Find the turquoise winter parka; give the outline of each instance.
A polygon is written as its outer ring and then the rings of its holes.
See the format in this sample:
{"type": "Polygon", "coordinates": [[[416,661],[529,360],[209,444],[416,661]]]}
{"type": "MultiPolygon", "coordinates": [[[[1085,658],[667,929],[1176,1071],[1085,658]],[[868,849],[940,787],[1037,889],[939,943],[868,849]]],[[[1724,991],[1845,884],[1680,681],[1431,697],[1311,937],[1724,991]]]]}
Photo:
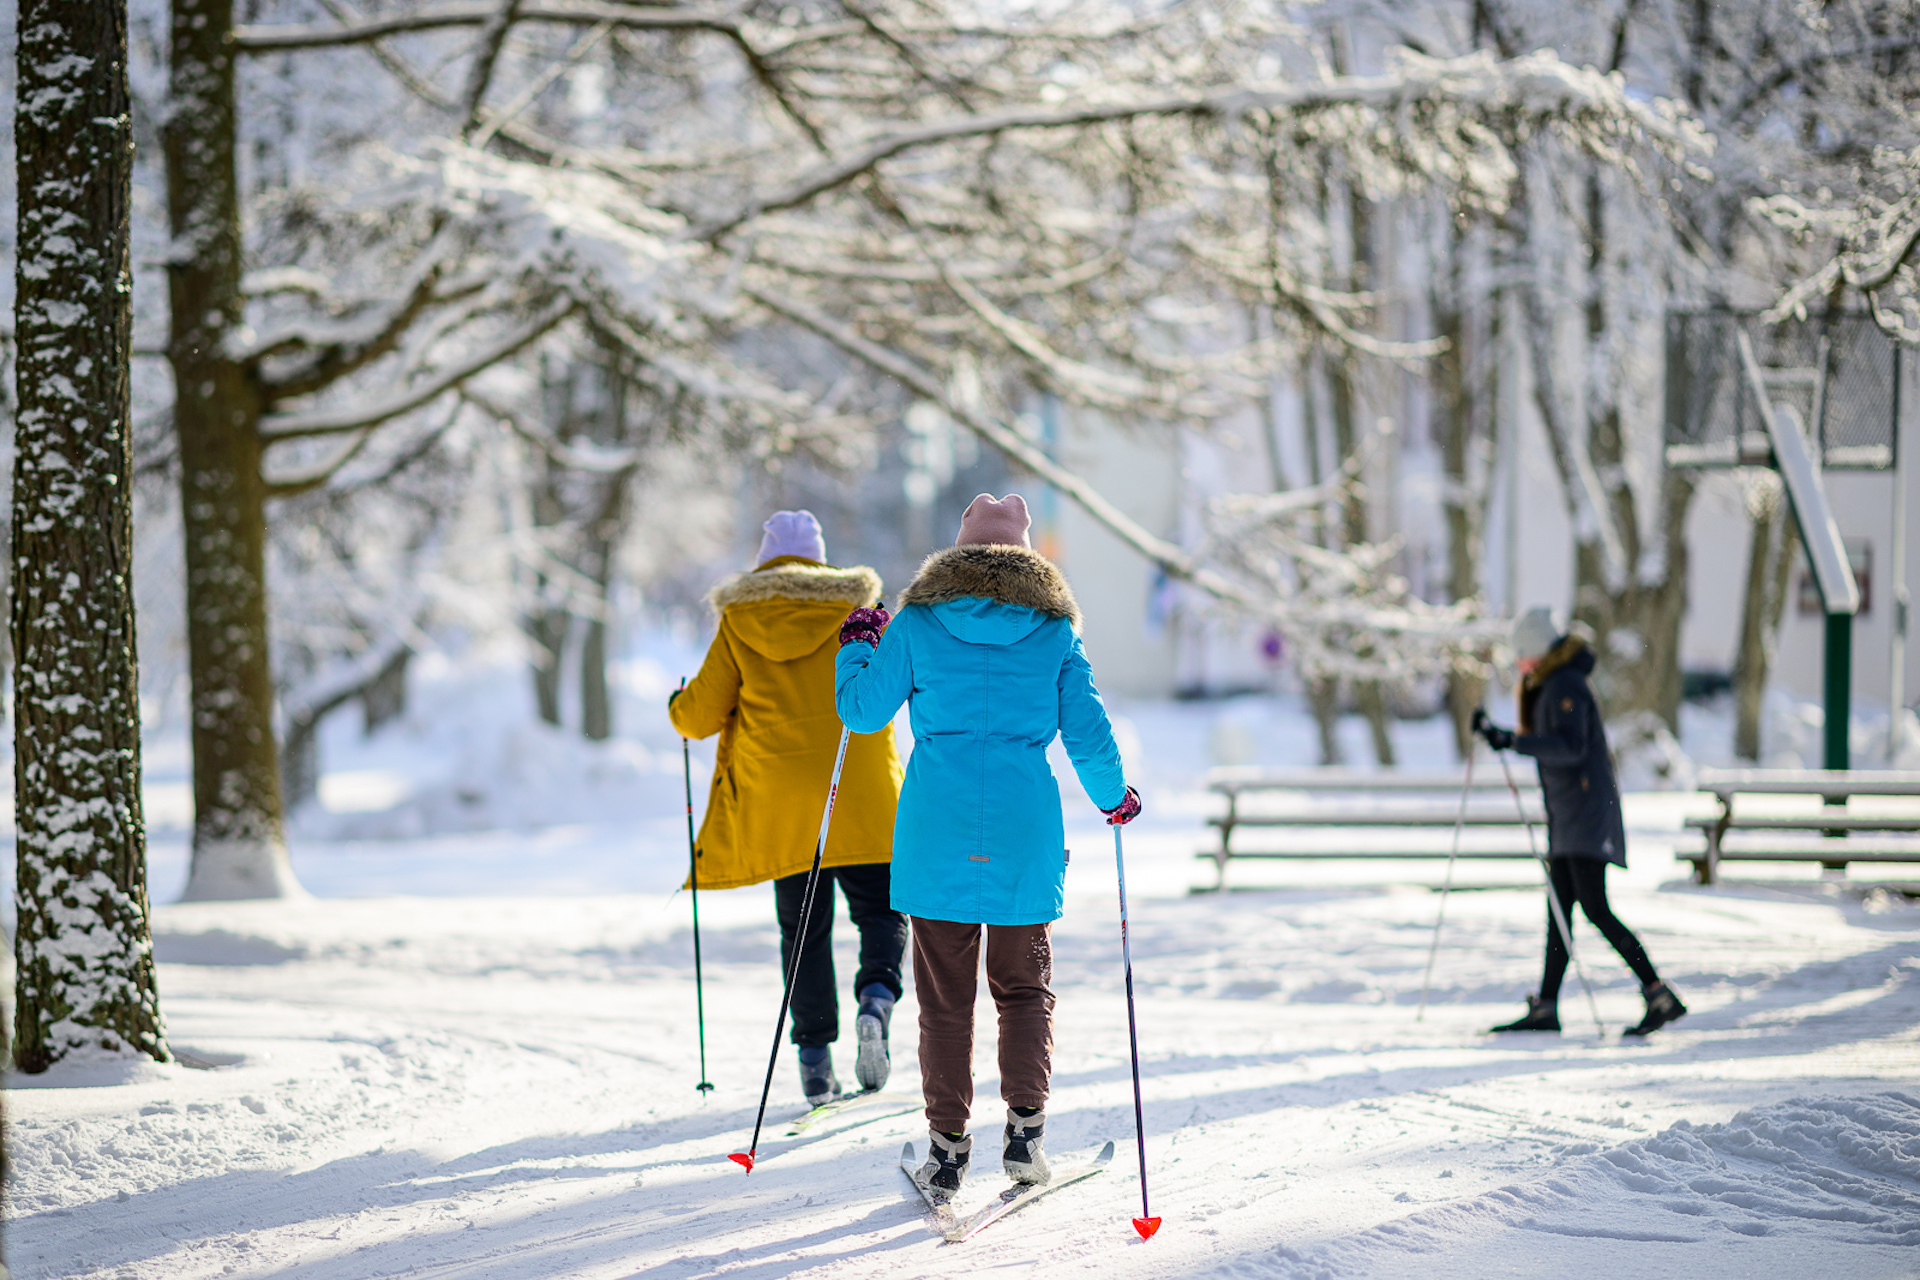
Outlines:
{"type": "Polygon", "coordinates": [[[1017,546],[962,545],[933,554],[901,597],[899,610],[877,648],[857,640],[841,647],[836,663],[836,705],[842,721],[857,734],[886,728],[903,702],[909,703],[914,745],[908,761],[894,831],[891,906],[907,914],[940,921],[1009,925],[1052,922],[1062,915],[1066,854],[1059,788],[1045,755],[1057,733],[1092,803],[1106,811],[1118,807],[1126,796],[1122,761],[1078,634],[1078,608],[1059,570],[1035,551],[1017,546]]]}

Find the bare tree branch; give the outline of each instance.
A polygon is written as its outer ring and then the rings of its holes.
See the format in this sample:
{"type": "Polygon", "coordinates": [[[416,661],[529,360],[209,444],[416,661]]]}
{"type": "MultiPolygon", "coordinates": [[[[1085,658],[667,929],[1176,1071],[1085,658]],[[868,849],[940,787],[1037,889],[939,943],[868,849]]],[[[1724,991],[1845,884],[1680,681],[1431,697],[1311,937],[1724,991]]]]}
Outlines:
{"type": "Polygon", "coordinates": [[[578,304],[568,299],[547,308],[524,326],[435,377],[377,403],[326,413],[269,415],[262,420],[261,438],[269,444],[296,439],[343,434],[375,426],[400,416],[431,401],[538,340],[573,313],[578,304]]]}
{"type": "Polygon", "coordinates": [[[500,52],[523,0],[501,0],[483,26],[477,44],[463,97],[463,119],[460,132],[463,139],[469,140],[480,125],[480,111],[500,52]]]}
{"type": "MultiPolygon", "coordinates": [[[[245,54],[351,46],[418,32],[468,26],[485,26],[498,18],[504,7],[495,0],[467,0],[428,7],[413,12],[336,27],[304,25],[241,26],[235,29],[234,45],[245,54]]],[[[738,21],[725,13],[709,10],[643,7],[582,0],[534,0],[519,5],[510,22],[534,22],[589,26],[604,21],[626,28],[661,30],[704,30],[745,38],[738,21]]]]}

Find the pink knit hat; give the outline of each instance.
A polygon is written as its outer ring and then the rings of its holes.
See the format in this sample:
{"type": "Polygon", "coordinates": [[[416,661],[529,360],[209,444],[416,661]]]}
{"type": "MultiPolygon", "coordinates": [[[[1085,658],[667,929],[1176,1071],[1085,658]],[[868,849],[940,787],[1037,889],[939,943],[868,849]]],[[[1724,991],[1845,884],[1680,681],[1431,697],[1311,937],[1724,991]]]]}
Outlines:
{"type": "Polygon", "coordinates": [[[1019,494],[1011,494],[997,500],[984,492],[973,499],[964,515],[955,545],[972,545],[985,544],[1030,547],[1028,532],[1031,523],[1026,503],[1019,494]]]}

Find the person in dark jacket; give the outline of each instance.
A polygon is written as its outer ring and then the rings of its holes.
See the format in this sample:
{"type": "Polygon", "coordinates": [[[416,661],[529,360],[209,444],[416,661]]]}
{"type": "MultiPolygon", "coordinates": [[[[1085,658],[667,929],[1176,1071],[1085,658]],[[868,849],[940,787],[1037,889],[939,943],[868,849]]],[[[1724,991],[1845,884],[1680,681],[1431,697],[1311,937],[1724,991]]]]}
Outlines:
{"type": "MultiPolygon", "coordinates": [[[[1627,1034],[1641,1037],[1687,1013],[1672,988],[1660,979],[1639,939],[1613,914],[1606,896],[1605,875],[1608,865],[1626,866],[1625,837],[1621,802],[1600,711],[1587,680],[1597,664],[1593,650],[1578,636],[1560,634],[1547,608],[1534,608],[1517,620],[1510,642],[1521,672],[1518,733],[1496,726],[1482,710],[1475,713],[1474,727],[1495,750],[1513,750],[1536,760],[1547,816],[1550,891],[1559,902],[1570,929],[1576,903],[1641,981],[1647,1013],[1627,1034]]],[[[1492,1031],[1559,1031],[1557,999],[1570,956],[1548,907],[1546,958],[1540,993],[1529,996],[1527,1014],[1492,1031]]]]}

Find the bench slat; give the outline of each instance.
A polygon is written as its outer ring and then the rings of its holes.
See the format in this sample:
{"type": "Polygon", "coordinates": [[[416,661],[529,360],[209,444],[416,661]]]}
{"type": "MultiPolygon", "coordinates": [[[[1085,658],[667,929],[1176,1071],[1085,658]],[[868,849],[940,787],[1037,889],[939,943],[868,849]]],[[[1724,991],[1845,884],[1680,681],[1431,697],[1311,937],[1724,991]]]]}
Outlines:
{"type": "MultiPolygon", "coordinates": [[[[1449,855],[1448,850],[1326,850],[1295,849],[1283,851],[1233,851],[1229,860],[1421,860],[1446,859],[1449,855]]],[[[1456,855],[1463,860],[1537,860],[1536,855],[1525,850],[1463,849],[1456,855]]],[[[1220,859],[1216,851],[1201,850],[1194,855],[1196,859],[1216,862],[1220,859]]]]}
{"type": "MultiPolygon", "coordinates": [[[[1807,815],[1750,817],[1736,816],[1726,822],[1725,831],[1730,835],[1745,830],[1757,831],[1830,830],[1905,832],[1920,832],[1920,817],[1881,817],[1835,813],[1830,815],[1812,814],[1807,815]]],[[[1715,817],[1691,817],[1684,820],[1687,827],[1709,832],[1719,827],[1723,819],[1715,817]]]]}
{"type": "MultiPolygon", "coordinates": [[[[1398,816],[1390,812],[1369,814],[1337,813],[1321,814],[1305,813],[1285,815],[1237,815],[1232,818],[1214,817],[1207,819],[1207,825],[1214,827],[1245,827],[1410,828],[1453,827],[1458,819],[1455,813],[1412,813],[1398,816]]],[[[1462,825],[1469,827],[1509,826],[1518,827],[1526,825],[1520,815],[1514,813],[1479,815],[1469,812],[1462,825]]],[[[1533,813],[1527,816],[1534,826],[1545,826],[1545,814],[1533,813]]]]}

